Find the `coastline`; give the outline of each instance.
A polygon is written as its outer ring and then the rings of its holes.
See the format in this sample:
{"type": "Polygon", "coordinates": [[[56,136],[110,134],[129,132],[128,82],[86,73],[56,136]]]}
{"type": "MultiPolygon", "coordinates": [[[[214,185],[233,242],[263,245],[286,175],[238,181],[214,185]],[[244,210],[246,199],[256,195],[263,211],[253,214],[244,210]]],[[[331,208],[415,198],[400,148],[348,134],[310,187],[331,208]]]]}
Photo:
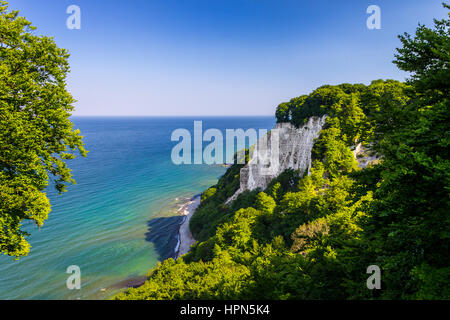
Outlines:
{"type": "MultiPolygon", "coordinates": [[[[178,259],[181,256],[189,252],[191,247],[196,241],[190,231],[189,226],[190,220],[200,203],[201,195],[199,193],[191,198],[184,198],[189,200],[179,207],[177,211],[178,215],[175,217],[179,217],[181,221],[178,226],[177,237],[177,243],[173,249],[172,254],[168,258],[178,259]]],[[[137,288],[143,285],[147,279],[147,276],[132,276],[128,278],[118,282],[111,286],[102,288],[100,290],[101,292],[105,292],[110,289],[120,289],[137,288]]],[[[179,197],[174,200],[179,200],[179,197]]]]}
{"type": "Polygon", "coordinates": [[[182,206],[179,210],[182,216],[184,216],[183,222],[180,225],[178,233],[178,242],[175,248],[175,259],[176,259],[190,251],[190,247],[196,242],[189,228],[189,223],[191,218],[199,205],[201,200],[200,195],[196,195],[188,202],[182,206]]]}

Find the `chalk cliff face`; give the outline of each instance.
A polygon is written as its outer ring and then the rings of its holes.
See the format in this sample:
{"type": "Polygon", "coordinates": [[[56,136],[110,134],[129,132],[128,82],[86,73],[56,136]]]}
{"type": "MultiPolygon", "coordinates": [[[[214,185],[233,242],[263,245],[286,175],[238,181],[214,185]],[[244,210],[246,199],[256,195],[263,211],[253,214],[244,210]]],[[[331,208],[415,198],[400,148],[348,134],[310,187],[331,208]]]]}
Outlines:
{"type": "Polygon", "coordinates": [[[299,170],[301,175],[311,167],[311,153],[314,143],[314,139],[318,137],[326,120],[326,116],[320,117],[311,117],[306,124],[299,128],[290,123],[277,123],[274,129],[258,141],[255,148],[250,154],[251,161],[240,170],[240,187],[233,196],[228,199],[225,203],[230,203],[241,193],[247,190],[254,190],[258,188],[263,190],[267,187],[271,180],[287,169],[299,170]]]}

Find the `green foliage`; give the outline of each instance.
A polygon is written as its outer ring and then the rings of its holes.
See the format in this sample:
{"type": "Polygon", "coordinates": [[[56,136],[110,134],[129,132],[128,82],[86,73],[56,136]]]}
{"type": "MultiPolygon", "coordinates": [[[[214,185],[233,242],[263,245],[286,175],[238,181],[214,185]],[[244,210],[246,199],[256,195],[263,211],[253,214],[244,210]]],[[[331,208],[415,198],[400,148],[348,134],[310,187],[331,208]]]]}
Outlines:
{"type": "Polygon", "coordinates": [[[238,187],[240,166],[230,168],[214,189],[206,192],[193,229],[201,241],[191,252],[175,262],[170,259],[153,270],[144,286],[130,290],[118,297],[125,299],[210,299],[214,298],[237,299],[450,299],[449,222],[449,193],[450,189],[448,72],[449,60],[448,20],[435,22],[435,30],[419,26],[415,39],[405,35],[401,37],[403,45],[396,57],[396,63],[402,70],[413,72],[412,77],[406,84],[391,80],[372,82],[369,86],[344,84],[319,88],[308,96],[301,96],[279,106],[276,114],[278,121],[288,121],[301,126],[309,117],[327,114],[327,122],[313,148],[313,160],[309,175],[300,176],[298,171],[288,170],[272,181],[264,192],[245,192],[227,207],[223,203],[238,187]],[[377,154],[380,160],[363,169],[359,168],[352,151],[360,142],[370,154],[377,154]],[[382,269],[382,290],[370,290],[366,287],[367,267],[374,264],[382,269]]]}
{"type": "Polygon", "coordinates": [[[277,122],[290,122],[298,127],[304,125],[310,117],[327,115],[333,118],[333,121],[340,122],[339,126],[346,135],[343,139],[349,142],[356,141],[360,137],[365,116],[363,111],[360,106],[360,98],[363,92],[368,88],[361,84],[352,85],[348,83],[336,86],[325,85],[315,90],[309,95],[305,95],[292,99],[288,102],[283,103],[278,106],[276,113],[277,122]]]}
{"type": "Polygon", "coordinates": [[[257,195],[255,203],[257,209],[267,213],[271,214],[276,206],[276,203],[274,199],[270,196],[263,192],[262,192],[257,195]]]}
{"type": "Polygon", "coordinates": [[[291,111],[289,103],[282,103],[277,107],[276,112],[276,117],[278,122],[288,122],[291,120],[292,114],[291,116],[291,111]]]}
{"type": "Polygon", "coordinates": [[[75,101],[66,89],[66,76],[69,71],[68,59],[69,55],[66,50],[58,48],[52,38],[33,35],[35,28],[24,18],[19,16],[17,11],[8,11],[7,3],[1,0],[0,5],[0,252],[12,256],[19,257],[28,254],[30,246],[25,238],[28,234],[21,229],[21,225],[24,220],[30,220],[40,227],[47,218],[51,207],[44,191],[50,179],[59,192],[65,192],[67,184],[75,182],[65,161],[74,158],[76,150],[85,157],[86,153],[78,130],[73,130],[73,125],[69,119],[75,101]]]}
{"type": "Polygon", "coordinates": [[[300,179],[299,172],[295,170],[291,169],[287,169],[282,172],[279,176],[273,179],[269,184],[266,191],[267,194],[272,196],[277,201],[281,200],[284,194],[288,192],[296,190],[300,179]]]}
{"type": "Polygon", "coordinates": [[[358,168],[353,154],[342,138],[340,127],[330,127],[322,130],[319,138],[315,144],[313,150],[313,158],[321,160],[332,177],[338,176],[343,173],[348,173],[358,168]]]}
{"type": "Polygon", "coordinates": [[[230,207],[225,205],[224,202],[236,192],[239,187],[239,172],[243,165],[241,164],[233,164],[222,177],[221,177],[216,185],[206,190],[201,197],[202,201],[190,221],[190,229],[195,238],[201,241],[205,241],[215,233],[217,226],[226,221],[231,217],[234,211],[230,207]]]}
{"type": "Polygon", "coordinates": [[[210,262],[202,262],[187,264],[181,259],[176,260],[170,259],[166,260],[150,273],[148,280],[144,285],[138,288],[129,290],[114,298],[118,300],[137,299],[153,300],[174,299],[234,299],[238,297],[249,273],[248,269],[241,265],[234,263],[225,252],[210,262]]]}
{"type": "Polygon", "coordinates": [[[393,111],[384,118],[379,114],[374,117],[381,125],[375,127],[376,133],[372,147],[385,156],[379,170],[380,183],[374,194],[374,203],[372,207],[372,217],[364,227],[367,238],[372,240],[369,250],[386,275],[383,296],[387,298],[402,298],[449,297],[442,280],[448,273],[449,259],[447,253],[450,245],[449,202],[450,163],[449,156],[449,116],[450,112],[448,96],[449,80],[449,20],[435,21],[435,30],[419,26],[413,39],[410,35],[401,36],[403,47],[398,50],[395,63],[403,70],[412,72],[408,94],[409,99],[399,104],[399,99],[387,106],[393,111]],[[387,125],[388,121],[394,123],[393,128],[387,125]],[[425,276],[425,270],[430,274],[425,276]]]}
{"type": "Polygon", "coordinates": [[[209,188],[201,195],[201,199],[202,203],[204,201],[215,194],[217,191],[217,189],[213,187],[209,188]]]}
{"type": "MultiPolygon", "coordinates": [[[[449,70],[450,52],[449,35],[450,19],[444,19],[439,21],[435,20],[435,29],[428,28],[423,25],[419,25],[413,38],[407,32],[399,37],[403,46],[397,49],[394,62],[400,69],[412,73],[411,80],[415,90],[423,98],[422,103],[428,100],[433,103],[448,99],[450,78],[449,70]]],[[[442,4],[446,9],[450,9],[450,5],[442,4]]]]}

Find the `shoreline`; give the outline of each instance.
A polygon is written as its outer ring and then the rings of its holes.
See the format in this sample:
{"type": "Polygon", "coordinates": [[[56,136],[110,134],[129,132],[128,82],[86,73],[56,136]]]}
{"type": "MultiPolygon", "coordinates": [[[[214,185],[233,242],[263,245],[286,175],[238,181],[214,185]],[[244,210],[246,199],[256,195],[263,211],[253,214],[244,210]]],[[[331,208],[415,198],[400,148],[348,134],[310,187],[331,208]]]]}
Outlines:
{"type": "MultiPolygon", "coordinates": [[[[183,219],[179,224],[177,235],[177,243],[173,249],[172,255],[166,259],[172,258],[175,260],[181,256],[189,252],[191,245],[197,243],[189,229],[189,224],[190,220],[200,203],[201,198],[201,194],[197,194],[181,206],[177,211],[178,215],[177,216],[183,219]]],[[[139,276],[135,277],[130,277],[118,282],[111,286],[99,289],[101,292],[105,292],[109,289],[115,289],[119,288],[124,289],[133,288],[137,288],[143,285],[147,281],[147,276],[139,276]]],[[[176,198],[177,201],[180,198],[176,198]]]]}
{"type": "Polygon", "coordinates": [[[183,222],[180,224],[178,234],[178,242],[174,250],[175,252],[175,259],[177,259],[181,256],[189,252],[191,247],[196,241],[193,236],[190,230],[189,225],[190,220],[195,212],[200,203],[200,195],[196,195],[179,209],[181,212],[181,216],[184,216],[183,222]]]}

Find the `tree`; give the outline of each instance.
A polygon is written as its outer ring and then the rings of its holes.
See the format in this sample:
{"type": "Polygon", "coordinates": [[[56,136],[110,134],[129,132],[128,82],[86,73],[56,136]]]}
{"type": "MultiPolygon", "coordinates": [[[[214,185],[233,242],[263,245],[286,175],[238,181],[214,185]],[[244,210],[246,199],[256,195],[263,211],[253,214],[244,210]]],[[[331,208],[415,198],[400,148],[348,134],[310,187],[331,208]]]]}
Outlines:
{"type": "Polygon", "coordinates": [[[74,158],[77,152],[83,156],[88,152],[84,149],[79,130],[73,130],[73,125],[69,119],[75,101],[66,88],[66,76],[69,71],[68,52],[64,49],[58,48],[52,38],[44,36],[38,36],[33,33],[36,28],[16,11],[8,11],[8,3],[0,0],[0,252],[11,256],[20,257],[28,254],[30,246],[25,238],[28,234],[21,229],[22,220],[31,220],[38,226],[42,226],[51,209],[49,200],[44,192],[50,180],[59,193],[66,191],[67,184],[75,183],[65,161],[74,158]]]}
{"type": "Polygon", "coordinates": [[[204,201],[215,194],[217,190],[216,188],[212,187],[210,188],[208,188],[201,196],[201,201],[204,201]]]}
{"type": "Polygon", "coordinates": [[[287,103],[282,103],[277,107],[276,112],[277,123],[278,122],[288,122],[290,119],[290,111],[289,104],[287,103]]]}
{"type": "Polygon", "coordinates": [[[412,87],[408,93],[410,99],[401,104],[399,99],[381,102],[381,112],[377,117],[376,135],[374,146],[384,157],[380,167],[381,184],[375,192],[371,218],[364,228],[367,241],[377,263],[384,271],[385,288],[382,296],[386,298],[428,298],[432,297],[449,298],[448,281],[450,274],[450,261],[446,252],[450,251],[450,221],[448,217],[450,210],[449,192],[450,188],[450,126],[450,104],[448,99],[450,53],[450,20],[435,21],[435,29],[419,26],[414,38],[407,34],[400,36],[403,47],[399,48],[394,62],[400,69],[413,73],[408,82],[412,87]]]}
{"type": "Polygon", "coordinates": [[[264,212],[266,212],[270,214],[272,213],[276,205],[276,203],[274,199],[270,196],[263,192],[262,192],[257,195],[256,200],[256,208],[264,212]]]}
{"type": "MultiPolygon", "coordinates": [[[[433,101],[448,98],[449,94],[450,75],[449,71],[450,57],[449,29],[450,25],[450,19],[438,20],[434,19],[435,29],[430,29],[423,25],[419,25],[413,38],[408,33],[398,36],[402,43],[403,47],[397,49],[394,62],[401,70],[407,71],[412,73],[410,82],[414,84],[416,91],[422,95],[433,101]]],[[[450,9],[449,5],[442,3],[446,9],[450,9]]]]}

